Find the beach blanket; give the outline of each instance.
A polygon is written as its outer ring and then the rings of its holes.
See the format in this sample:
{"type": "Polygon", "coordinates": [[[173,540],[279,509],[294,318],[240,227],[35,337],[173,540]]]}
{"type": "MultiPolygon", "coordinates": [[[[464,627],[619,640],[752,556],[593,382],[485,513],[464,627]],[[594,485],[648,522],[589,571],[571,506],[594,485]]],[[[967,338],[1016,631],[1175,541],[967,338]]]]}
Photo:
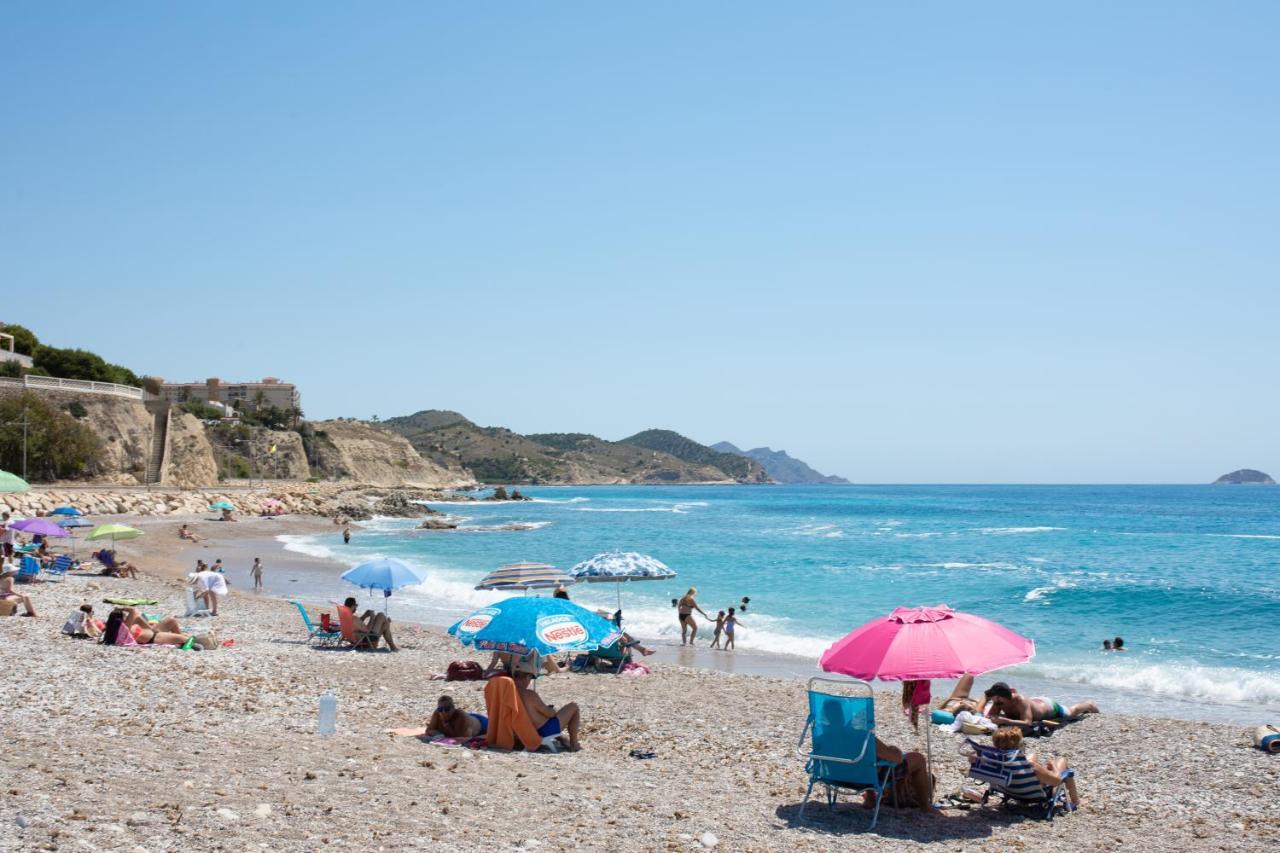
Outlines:
{"type": "Polygon", "coordinates": [[[102,602],[120,606],[149,606],[159,604],[159,601],[155,599],[139,598],[104,598],[102,602]]]}
{"type": "Polygon", "coordinates": [[[486,738],[488,745],[504,749],[514,749],[517,738],[529,752],[536,751],[541,745],[541,739],[526,713],[513,680],[505,675],[488,679],[484,692],[489,723],[486,738]]]}

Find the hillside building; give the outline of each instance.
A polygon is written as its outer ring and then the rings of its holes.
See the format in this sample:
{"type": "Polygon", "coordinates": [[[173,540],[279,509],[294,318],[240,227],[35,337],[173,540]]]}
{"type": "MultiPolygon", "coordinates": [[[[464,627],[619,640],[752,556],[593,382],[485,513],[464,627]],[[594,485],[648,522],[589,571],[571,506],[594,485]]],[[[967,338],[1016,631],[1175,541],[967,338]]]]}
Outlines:
{"type": "Polygon", "coordinates": [[[161,398],[175,404],[196,400],[212,403],[219,403],[237,410],[255,411],[269,406],[284,410],[301,410],[300,395],[295,385],[273,377],[265,377],[259,382],[227,383],[216,377],[211,377],[202,382],[178,383],[160,382],[161,398]]]}

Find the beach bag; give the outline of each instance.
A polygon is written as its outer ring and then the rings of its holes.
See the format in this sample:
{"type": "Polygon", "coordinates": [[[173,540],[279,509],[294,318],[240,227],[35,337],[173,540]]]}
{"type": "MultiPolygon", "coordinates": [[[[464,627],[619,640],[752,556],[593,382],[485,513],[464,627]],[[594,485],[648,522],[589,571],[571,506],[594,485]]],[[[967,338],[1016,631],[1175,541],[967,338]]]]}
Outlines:
{"type": "Polygon", "coordinates": [[[1255,746],[1265,752],[1272,754],[1280,753],[1280,727],[1273,725],[1265,725],[1257,728],[1254,732],[1253,737],[1255,746]]]}
{"type": "Polygon", "coordinates": [[[483,668],[477,661],[455,661],[448,664],[445,681],[475,681],[482,680],[483,668]]]}

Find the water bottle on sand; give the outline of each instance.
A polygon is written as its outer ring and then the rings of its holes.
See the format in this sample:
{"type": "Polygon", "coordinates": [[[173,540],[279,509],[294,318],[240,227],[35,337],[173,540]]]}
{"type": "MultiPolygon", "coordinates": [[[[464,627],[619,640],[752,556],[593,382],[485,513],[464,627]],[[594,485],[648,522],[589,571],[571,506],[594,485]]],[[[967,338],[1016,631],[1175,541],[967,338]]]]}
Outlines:
{"type": "Polygon", "coordinates": [[[323,736],[335,734],[336,728],[337,699],[332,690],[326,690],[319,700],[319,711],[318,734],[323,736]]]}

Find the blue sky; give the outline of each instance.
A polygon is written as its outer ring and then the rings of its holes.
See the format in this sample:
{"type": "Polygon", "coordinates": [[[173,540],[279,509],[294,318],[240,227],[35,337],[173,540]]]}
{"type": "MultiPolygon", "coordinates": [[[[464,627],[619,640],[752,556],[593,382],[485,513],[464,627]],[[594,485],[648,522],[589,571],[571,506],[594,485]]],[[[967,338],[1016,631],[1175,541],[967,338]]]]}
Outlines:
{"type": "Polygon", "coordinates": [[[1024,4],[344,3],[96,4],[6,3],[0,21],[0,320],[27,324],[51,344],[89,348],[137,370],[173,379],[282,377],[299,383],[309,417],[391,415],[442,407],[522,431],[589,431],[611,439],[660,425],[705,441],[782,447],[821,468],[864,482],[1200,482],[1242,465],[1280,471],[1276,385],[1280,187],[1278,6],[1268,3],[1081,3],[1053,10],[1024,4]]]}

